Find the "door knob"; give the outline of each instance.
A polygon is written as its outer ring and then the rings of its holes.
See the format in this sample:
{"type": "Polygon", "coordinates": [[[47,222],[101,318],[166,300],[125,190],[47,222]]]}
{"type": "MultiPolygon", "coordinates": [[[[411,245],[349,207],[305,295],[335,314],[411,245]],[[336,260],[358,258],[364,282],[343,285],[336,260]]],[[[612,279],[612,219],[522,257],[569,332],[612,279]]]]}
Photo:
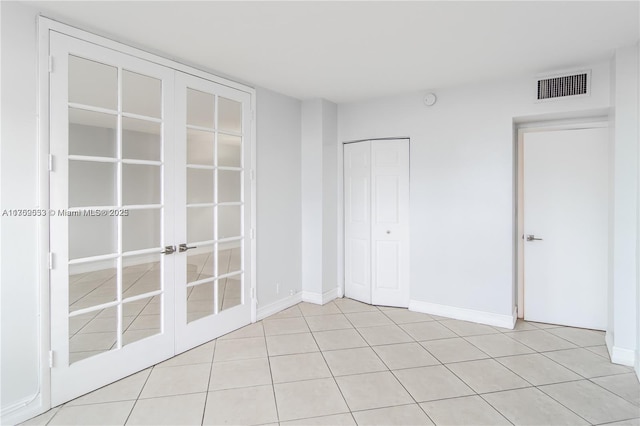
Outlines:
{"type": "Polygon", "coordinates": [[[175,246],[165,246],[165,249],[160,253],[163,254],[168,254],[166,255],[172,254],[176,251],[175,246]]]}
{"type": "Polygon", "coordinates": [[[528,233],[526,240],[529,241],[540,240],[544,240],[541,238],[536,238],[535,235],[529,234],[528,233]]]}
{"type": "Polygon", "coordinates": [[[388,230],[387,229],[386,234],[390,234],[391,232],[392,231],[388,230]]]}
{"type": "Polygon", "coordinates": [[[186,243],[184,243],[179,245],[179,251],[180,253],[185,252],[190,249],[194,249],[198,247],[193,246],[189,247],[186,243]]]}

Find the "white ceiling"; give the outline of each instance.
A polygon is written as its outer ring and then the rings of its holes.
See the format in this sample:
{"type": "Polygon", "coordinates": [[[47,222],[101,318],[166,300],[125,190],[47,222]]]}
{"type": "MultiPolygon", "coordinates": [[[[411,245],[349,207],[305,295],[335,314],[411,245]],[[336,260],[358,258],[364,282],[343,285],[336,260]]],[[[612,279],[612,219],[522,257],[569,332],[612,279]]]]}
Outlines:
{"type": "Polygon", "coordinates": [[[200,68],[229,76],[237,80],[271,89],[301,99],[322,97],[338,103],[355,101],[413,91],[433,89],[520,74],[535,74],[576,67],[610,57],[615,48],[635,43],[639,37],[639,1],[589,1],[548,2],[538,1],[467,2],[447,1],[313,2],[113,1],[32,2],[45,15],[200,68]]]}

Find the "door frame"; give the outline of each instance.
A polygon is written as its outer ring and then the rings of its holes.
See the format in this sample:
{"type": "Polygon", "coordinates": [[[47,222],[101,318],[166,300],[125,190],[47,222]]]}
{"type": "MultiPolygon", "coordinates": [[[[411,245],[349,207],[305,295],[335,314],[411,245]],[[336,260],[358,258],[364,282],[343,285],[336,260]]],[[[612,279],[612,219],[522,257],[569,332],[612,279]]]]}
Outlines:
{"type": "Polygon", "coordinates": [[[516,268],[517,318],[524,319],[524,285],[524,241],[523,237],[524,233],[524,151],[523,146],[525,134],[530,133],[538,132],[603,128],[609,127],[608,119],[605,115],[596,117],[587,117],[574,120],[556,120],[525,123],[516,126],[517,133],[516,142],[516,204],[515,208],[516,212],[515,241],[516,253],[515,258],[516,268]]]}
{"type": "MultiPolygon", "coordinates": [[[[49,95],[50,91],[49,74],[51,69],[55,70],[55,63],[50,62],[50,33],[55,32],[76,38],[178,71],[220,84],[250,94],[250,106],[251,134],[248,141],[251,151],[250,173],[252,178],[246,185],[250,185],[250,227],[250,255],[252,268],[246,279],[250,279],[251,305],[251,323],[255,322],[257,305],[256,290],[256,149],[256,89],[206,72],[113,40],[108,38],[73,27],[40,15],[37,24],[38,56],[37,91],[38,95],[37,140],[38,173],[37,180],[37,209],[50,210],[49,172],[50,168],[50,102],[49,95]]],[[[37,217],[37,248],[38,280],[37,285],[39,293],[38,308],[38,350],[39,356],[38,391],[20,402],[19,406],[24,408],[21,416],[35,416],[51,408],[51,351],[50,266],[50,230],[49,215],[37,217]]]]}

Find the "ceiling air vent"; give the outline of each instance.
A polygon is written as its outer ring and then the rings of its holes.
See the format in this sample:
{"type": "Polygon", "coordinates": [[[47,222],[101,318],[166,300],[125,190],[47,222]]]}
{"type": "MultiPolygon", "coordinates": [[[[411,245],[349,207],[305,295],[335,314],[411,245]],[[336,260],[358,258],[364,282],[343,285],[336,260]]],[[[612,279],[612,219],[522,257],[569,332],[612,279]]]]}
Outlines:
{"type": "Polygon", "coordinates": [[[552,99],[570,96],[583,95],[589,95],[590,72],[582,72],[576,74],[559,76],[555,77],[540,79],[537,80],[537,99],[540,100],[552,99]]]}

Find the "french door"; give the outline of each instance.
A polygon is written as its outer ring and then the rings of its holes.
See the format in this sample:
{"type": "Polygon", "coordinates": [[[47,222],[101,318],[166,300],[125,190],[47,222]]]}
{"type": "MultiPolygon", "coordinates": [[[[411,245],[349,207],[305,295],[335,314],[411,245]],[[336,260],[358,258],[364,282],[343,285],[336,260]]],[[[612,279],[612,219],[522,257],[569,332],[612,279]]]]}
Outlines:
{"type": "Polygon", "coordinates": [[[251,322],[250,245],[250,143],[250,94],[175,71],[170,68],[52,31],[49,44],[54,66],[50,75],[50,208],[52,405],[56,405],[119,379],[251,322]]]}

